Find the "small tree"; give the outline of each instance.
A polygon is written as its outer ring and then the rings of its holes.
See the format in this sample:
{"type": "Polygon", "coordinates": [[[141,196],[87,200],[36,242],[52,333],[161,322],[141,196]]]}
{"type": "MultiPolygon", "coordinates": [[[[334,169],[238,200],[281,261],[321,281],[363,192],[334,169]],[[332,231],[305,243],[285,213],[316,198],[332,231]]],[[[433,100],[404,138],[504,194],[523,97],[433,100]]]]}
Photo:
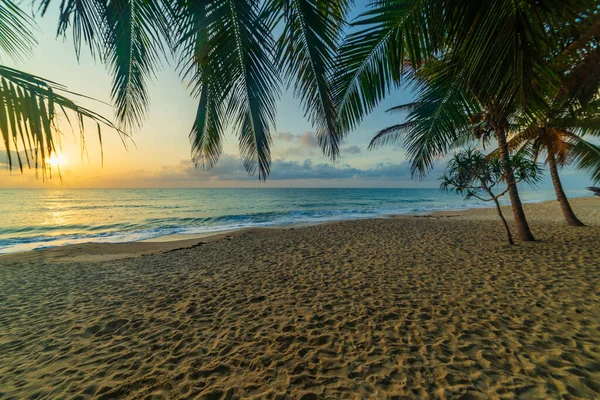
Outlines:
{"type": "Polygon", "coordinates": [[[465,199],[476,198],[486,202],[493,201],[501,221],[506,231],[507,239],[510,245],[514,244],[510,229],[503,215],[498,199],[508,192],[508,187],[496,194],[494,192],[501,184],[506,182],[506,176],[513,175],[517,183],[522,182],[533,184],[539,182],[541,175],[541,169],[537,163],[529,159],[522,153],[517,153],[511,157],[508,164],[510,170],[506,170],[504,164],[497,158],[488,158],[480,150],[468,148],[457,153],[447,164],[447,171],[442,177],[441,189],[454,192],[465,197],[465,199]]]}

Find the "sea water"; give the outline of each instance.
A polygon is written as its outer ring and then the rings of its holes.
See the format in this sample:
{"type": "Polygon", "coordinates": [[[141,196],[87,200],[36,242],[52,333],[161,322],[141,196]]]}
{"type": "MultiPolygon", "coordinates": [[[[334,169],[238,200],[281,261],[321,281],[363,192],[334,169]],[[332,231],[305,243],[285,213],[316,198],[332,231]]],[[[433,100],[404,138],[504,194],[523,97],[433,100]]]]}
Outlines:
{"type": "MultiPolygon", "coordinates": [[[[193,234],[219,232],[250,227],[259,227],[377,217],[392,214],[403,214],[490,206],[477,200],[466,201],[458,196],[442,192],[437,189],[320,189],[0,189],[0,253],[8,253],[88,242],[124,242],[144,240],[174,234],[193,234]]],[[[553,190],[530,190],[522,192],[524,202],[534,202],[554,199],[553,190]]],[[[571,197],[590,195],[586,190],[568,192],[571,197]]]]}

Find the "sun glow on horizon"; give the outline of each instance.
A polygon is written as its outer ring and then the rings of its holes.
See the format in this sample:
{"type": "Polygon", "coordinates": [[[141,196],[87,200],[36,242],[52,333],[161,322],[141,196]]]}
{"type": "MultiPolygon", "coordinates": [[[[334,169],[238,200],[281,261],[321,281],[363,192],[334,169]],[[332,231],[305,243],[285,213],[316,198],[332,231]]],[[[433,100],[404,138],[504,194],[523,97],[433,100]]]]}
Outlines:
{"type": "Polygon", "coordinates": [[[51,167],[55,167],[59,168],[64,166],[66,164],[66,160],[64,156],[61,154],[54,153],[48,158],[46,158],[45,162],[51,167]]]}

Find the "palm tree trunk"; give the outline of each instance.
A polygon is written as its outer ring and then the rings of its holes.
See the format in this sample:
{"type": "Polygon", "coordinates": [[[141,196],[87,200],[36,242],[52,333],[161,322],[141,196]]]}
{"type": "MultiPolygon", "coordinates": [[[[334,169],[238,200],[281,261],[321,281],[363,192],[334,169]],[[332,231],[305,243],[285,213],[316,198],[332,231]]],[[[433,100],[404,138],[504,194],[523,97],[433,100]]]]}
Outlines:
{"type": "Polygon", "coordinates": [[[506,133],[502,128],[495,131],[499,147],[499,153],[500,159],[504,165],[507,176],[506,177],[509,195],[511,202],[513,214],[517,229],[517,233],[521,241],[534,241],[535,239],[529,227],[523,208],[519,195],[517,185],[512,171],[509,167],[509,156],[510,158],[506,137],[506,133]]]}
{"type": "Polygon", "coordinates": [[[514,245],[514,243],[511,232],[506,220],[503,215],[500,205],[497,199],[494,196],[493,200],[496,206],[498,214],[505,229],[507,237],[508,242],[510,245],[514,245]]]}
{"type": "Polygon", "coordinates": [[[556,195],[561,207],[564,216],[567,222],[571,226],[585,226],[576,216],[573,211],[568,200],[564,191],[558,174],[558,170],[556,160],[550,149],[548,149],[548,161],[550,172],[556,195]]]}

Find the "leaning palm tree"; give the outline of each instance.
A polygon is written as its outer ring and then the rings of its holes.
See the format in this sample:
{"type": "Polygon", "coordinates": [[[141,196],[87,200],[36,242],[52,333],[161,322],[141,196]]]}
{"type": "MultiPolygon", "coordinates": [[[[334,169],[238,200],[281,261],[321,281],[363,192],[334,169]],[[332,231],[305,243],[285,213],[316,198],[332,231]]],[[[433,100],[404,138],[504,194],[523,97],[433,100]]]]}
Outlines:
{"type": "Polygon", "coordinates": [[[508,167],[510,163],[510,154],[507,142],[511,115],[518,106],[515,97],[505,98],[503,103],[486,98],[479,98],[476,91],[456,84],[455,74],[458,70],[447,60],[432,61],[411,74],[410,78],[416,92],[416,102],[394,108],[389,111],[409,111],[405,122],[382,130],[375,135],[368,148],[372,150],[391,143],[404,143],[411,165],[412,172],[421,176],[431,169],[435,161],[445,155],[451,150],[479,136],[494,137],[499,145],[499,161],[505,164],[506,180],[517,230],[521,240],[533,240],[524,212],[517,188],[517,181],[512,174],[512,170],[508,167]]]}
{"type": "Polygon", "coordinates": [[[597,183],[600,179],[600,147],[586,140],[584,136],[600,136],[600,18],[589,18],[573,26],[576,32],[568,34],[550,54],[548,60],[560,78],[560,84],[554,91],[547,94],[548,106],[535,114],[525,109],[515,119],[517,123],[512,133],[513,139],[509,142],[509,146],[525,147],[529,146],[535,158],[545,154],[545,160],[548,165],[557,197],[566,220],[572,226],[584,225],[576,216],[571,208],[563,189],[558,172],[559,168],[571,162],[579,169],[590,173],[592,178],[597,183]]]}
{"type": "MultiPolygon", "coordinates": [[[[598,19],[597,3],[593,1],[520,1],[500,0],[477,2],[425,0],[413,1],[373,1],[373,7],[355,23],[367,27],[350,35],[341,51],[342,66],[335,86],[342,129],[352,129],[383,99],[390,89],[399,86],[402,77],[410,77],[432,62],[441,66],[428,77],[429,82],[417,85],[417,106],[410,115],[423,119],[409,118],[402,130],[411,137],[407,146],[413,162],[413,170],[422,174],[428,172],[436,159],[443,156],[469,131],[470,122],[479,114],[485,114],[484,122],[491,128],[498,142],[501,162],[509,164],[507,140],[511,115],[519,108],[542,110],[546,107],[545,94],[560,86],[560,81],[547,56],[561,45],[570,45],[584,34],[578,27],[598,19]]],[[[508,177],[509,193],[519,236],[523,240],[533,240],[523,209],[515,180],[508,177]]],[[[391,137],[400,135],[391,131],[391,137]]]]}
{"type": "Polygon", "coordinates": [[[527,149],[532,154],[534,159],[542,157],[549,168],[554,188],[564,216],[568,224],[572,226],[580,226],[584,225],[573,212],[563,188],[558,172],[559,168],[572,163],[579,169],[590,173],[594,182],[600,182],[600,147],[584,138],[589,135],[600,137],[600,101],[596,100],[583,107],[574,108],[573,104],[559,102],[547,113],[543,119],[537,119],[514,134],[508,145],[513,148],[527,149]]]}

